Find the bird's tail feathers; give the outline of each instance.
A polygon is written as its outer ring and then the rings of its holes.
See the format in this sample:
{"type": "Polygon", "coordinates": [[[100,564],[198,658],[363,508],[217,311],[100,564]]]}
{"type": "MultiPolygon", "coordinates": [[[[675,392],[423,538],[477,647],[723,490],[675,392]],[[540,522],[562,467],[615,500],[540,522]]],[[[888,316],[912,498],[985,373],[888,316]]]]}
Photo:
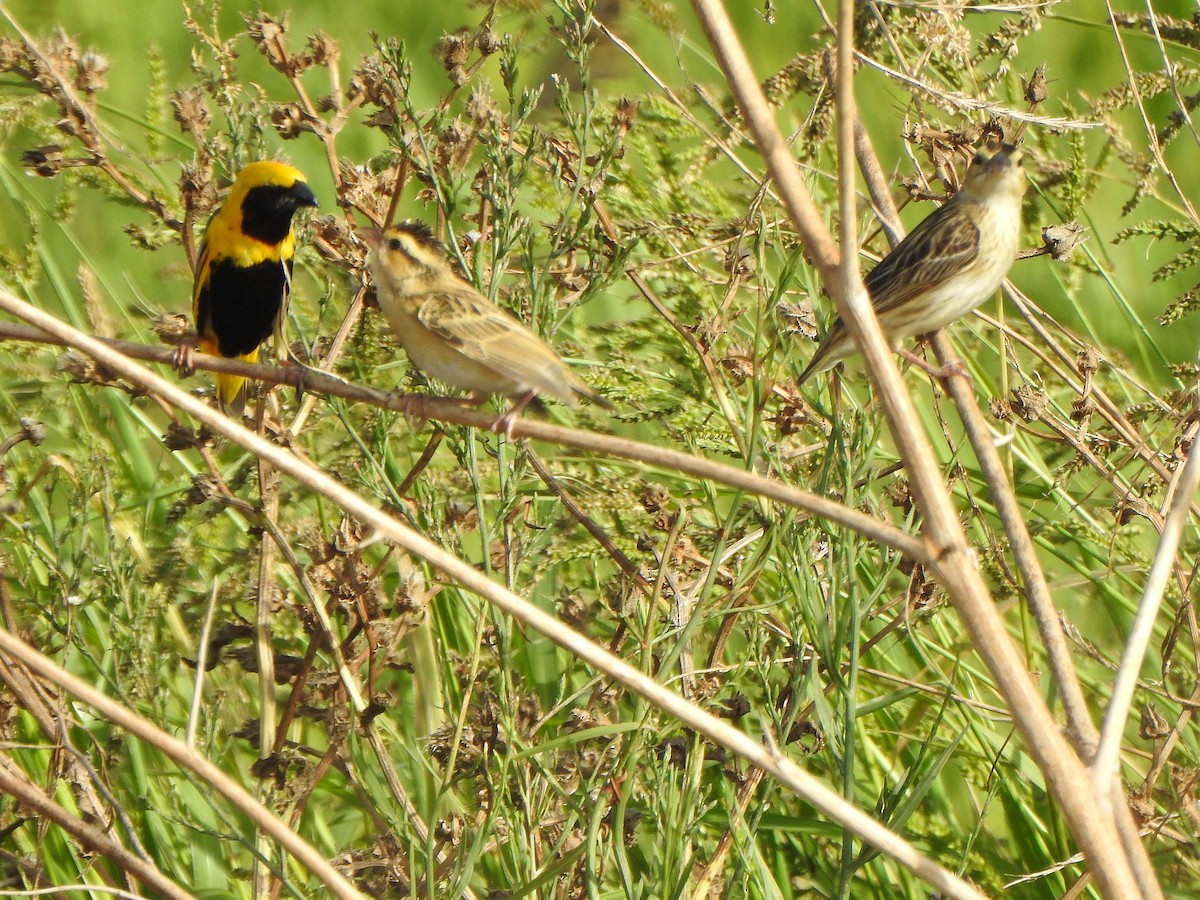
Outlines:
{"type": "MultiPolygon", "coordinates": [[[[248,380],[243,376],[225,373],[218,373],[216,377],[217,394],[222,411],[230,417],[238,420],[242,418],[248,397],[250,385],[248,380]]],[[[257,348],[250,353],[236,358],[253,364],[258,361],[259,353],[257,348]]]]}
{"type": "Polygon", "coordinates": [[[576,386],[577,393],[597,405],[610,412],[616,411],[616,406],[605,397],[589,386],[585,385],[581,388],[576,386]]]}

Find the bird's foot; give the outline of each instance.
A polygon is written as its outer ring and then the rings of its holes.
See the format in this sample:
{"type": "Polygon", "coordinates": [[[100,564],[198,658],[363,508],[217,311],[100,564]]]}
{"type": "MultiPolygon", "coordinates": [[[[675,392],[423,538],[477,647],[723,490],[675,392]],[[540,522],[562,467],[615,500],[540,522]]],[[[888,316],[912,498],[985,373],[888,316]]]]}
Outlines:
{"type": "Polygon", "coordinates": [[[195,372],[194,355],[197,348],[195,343],[185,342],[178,345],[172,357],[172,364],[182,378],[190,377],[195,372]]]}
{"type": "Polygon", "coordinates": [[[924,371],[932,378],[938,380],[943,380],[953,377],[960,377],[966,380],[969,385],[973,385],[973,377],[967,369],[964,359],[955,359],[943,365],[937,366],[931,364],[923,358],[901,347],[897,352],[903,357],[924,371]]]}
{"type": "Polygon", "coordinates": [[[307,391],[308,378],[313,373],[318,371],[300,360],[289,351],[286,356],[280,359],[279,363],[282,368],[295,373],[287,380],[295,386],[297,403],[301,401],[307,391]]]}
{"type": "Polygon", "coordinates": [[[525,393],[514,403],[512,407],[497,419],[491,427],[492,431],[499,434],[503,433],[507,441],[511,441],[513,429],[521,413],[536,396],[536,391],[530,390],[525,393]]]}

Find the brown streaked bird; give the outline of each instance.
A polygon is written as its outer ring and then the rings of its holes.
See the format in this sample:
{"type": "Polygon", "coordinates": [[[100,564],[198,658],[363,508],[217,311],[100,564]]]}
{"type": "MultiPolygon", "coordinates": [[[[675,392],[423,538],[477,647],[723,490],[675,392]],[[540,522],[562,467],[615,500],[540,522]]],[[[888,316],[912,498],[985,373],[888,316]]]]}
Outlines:
{"type": "Polygon", "coordinates": [[[412,362],[421,371],[449,385],[470,391],[472,402],[480,403],[490,394],[499,393],[515,399],[515,403],[492,427],[510,436],[516,417],[535,396],[545,393],[573,406],[581,396],[611,410],[611,404],[584,382],[567,365],[550,346],[455,272],[442,246],[423,222],[402,222],[385,229],[362,229],[357,232],[370,249],[367,260],[380,308],[412,362]]]}
{"type": "MultiPolygon", "coordinates": [[[[997,290],[1015,259],[1019,241],[1025,178],[1017,148],[1006,145],[990,157],[980,151],[956,195],[919,223],[865,278],[865,285],[881,327],[894,348],[907,337],[936,331],[977,308],[997,290]]],[[[830,368],[857,349],[841,317],[836,318],[798,382],[803,383],[810,375],[830,368]]]]}
{"type": "MultiPolygon", "coordinates": [[[[317,202],[302,173],[288,164],[260,160],[241,169],[225,201],[208,222],[198,258],[193,291],[193,313],[201,352],[256,362],[260,346],[274,334],[278,348],[283,349],[283,327],[286,319],[295,247],[292,217],[300,207],[317,207],[317,202]]],[[[217,374],[217,394],[222,408],[231,416],[241,417],[247,397],[246,378],[230,374],[217,374]]],[[[180,355],[181,368],[187,368],[187,353],[180,355]]]]}

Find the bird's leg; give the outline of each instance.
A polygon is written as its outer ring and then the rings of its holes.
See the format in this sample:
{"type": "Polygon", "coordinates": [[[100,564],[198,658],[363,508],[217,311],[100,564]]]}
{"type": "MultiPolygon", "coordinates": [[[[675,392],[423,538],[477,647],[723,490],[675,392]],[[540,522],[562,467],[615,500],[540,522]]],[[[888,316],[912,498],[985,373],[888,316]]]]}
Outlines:
{"type": "Polygon", "coordinates": [[[194,355],[197,348],[196,344],[190,341],[185,341],[177,346],[172,358],[172,364],[182,378],[190,377],[195,372],[194,355]]]}
{"type": "Polygon", "coordinates": [[[968,384],[973,384],[973,378],[966,368],[965,363],[962,359],[956,359],[940,366],[933,365],[923,358],[904,348],[898,348],[897,353],[924,371],[932,378],[942,380],[955,376],[961,377],[967,380],[968,384]]]}
{"type": "Polygon", "coordinates": [[[284,366],[293,369],[296,373],[295,389],[297,403],[302,400],[307,388],[307,378],[312,369],[308,366],[289,354],[288,358],[284,360],[284,366]]]}
{"type": "Polygon", "coordinates": [[[509,410],[499,417],[493,424],[491,430],[497,433],[503,433],[508,441],[512,441],[512,430],[520,414],[536,396],[536,390],[529,390],[520,397],[509,410]]]}
{"type": "Polygon", "coordinates": [[[294,353],[290,345],[283,342],[282,334],[277,333],[275,338],[276,356],[277,364],[282,368],[294,370],[296,374],[294,384],[297,396],[297,402],[301,401],[307,391],[307,378],[311,373],[320,371],[302,360],[294,353]]]}

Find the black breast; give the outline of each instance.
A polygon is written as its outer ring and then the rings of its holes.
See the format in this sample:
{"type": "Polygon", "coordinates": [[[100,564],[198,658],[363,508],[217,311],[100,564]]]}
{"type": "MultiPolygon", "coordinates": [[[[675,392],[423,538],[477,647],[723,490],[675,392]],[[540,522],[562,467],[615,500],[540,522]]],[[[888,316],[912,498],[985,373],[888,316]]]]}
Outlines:
{"type": "MultiPolygon", "coordinates": [[[[284,314],[287,284],[283,262],[276,260],[264,261],[248,267],[238,267],[229,260],[221,260],[213,264],[202,302],[210,318],[212,331],[217,337],[221,356],[234,357],[248,354],[270,337],[275,330],[277,320],[284,314]]],[[[290,274],[291,265],[289,260],[286,271],[290,274]]]]}

